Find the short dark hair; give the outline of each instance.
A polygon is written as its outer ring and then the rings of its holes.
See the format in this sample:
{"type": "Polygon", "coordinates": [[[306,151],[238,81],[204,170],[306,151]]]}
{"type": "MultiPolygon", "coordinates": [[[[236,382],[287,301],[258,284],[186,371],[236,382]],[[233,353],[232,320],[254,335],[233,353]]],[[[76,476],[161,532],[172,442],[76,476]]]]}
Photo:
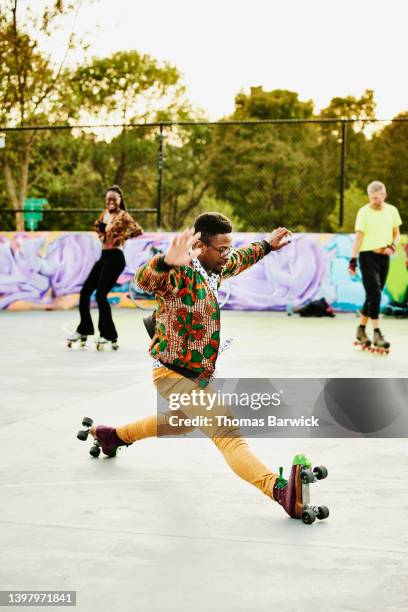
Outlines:
{"type": "Polygon", "coordinates": [[[201,232],[201,238],[202,242],[207,243],[212,236],[219,234],[228,234],[232,232],[233,228],[231,221],[227,217],[220,213],[214,212],[209,213],[201,213],[196,219],[194,223],[194,228],[195,232],[201,232]]]}

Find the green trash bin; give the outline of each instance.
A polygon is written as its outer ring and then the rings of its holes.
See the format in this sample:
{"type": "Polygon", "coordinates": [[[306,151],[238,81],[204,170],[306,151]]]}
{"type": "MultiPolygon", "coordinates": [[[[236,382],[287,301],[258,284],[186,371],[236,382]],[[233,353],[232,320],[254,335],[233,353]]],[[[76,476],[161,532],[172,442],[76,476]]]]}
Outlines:
{"type": "Polygon", "coordinates": [[[39,223],[43,218],[42,212],[45,205],[48,204],[48,200],[43,198],[26,198],[23,207],[24,213],[25,226],[27,230],[33,231],[37,229],[39,223]]]}

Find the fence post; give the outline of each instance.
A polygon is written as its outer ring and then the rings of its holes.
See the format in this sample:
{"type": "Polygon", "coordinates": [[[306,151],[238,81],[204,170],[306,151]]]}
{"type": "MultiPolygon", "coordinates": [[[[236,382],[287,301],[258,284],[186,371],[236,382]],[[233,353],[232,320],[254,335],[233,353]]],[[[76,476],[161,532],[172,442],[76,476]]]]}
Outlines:
{"type": "Polygon", "coordinates": [[[340,171],[340,196],[339,219],[339,228],[343,228],[344,218],[344,203],[345,181],[345,173],[346,151],[347,125],[346,120],[342,120],[341,135],[341,148],[340,171]]]}
{"type": "Polygon", "coordinates": [[[161,229],[161,208],[162,204],[163,182],[163,128],[163,124],[160,124],[159,141],[158,153],[157,164],[157,221],[156,219],[157,230],[161,229]]]}

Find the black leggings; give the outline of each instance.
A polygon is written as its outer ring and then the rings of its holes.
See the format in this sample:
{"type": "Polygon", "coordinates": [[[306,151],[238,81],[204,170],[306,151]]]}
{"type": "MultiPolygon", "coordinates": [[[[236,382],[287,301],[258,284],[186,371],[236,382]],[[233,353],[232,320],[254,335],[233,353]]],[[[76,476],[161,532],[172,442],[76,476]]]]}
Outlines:
{"type": "Polygon", "coordinates": [[[363,284],[366,294],[366,298],[362,310],[362,315],[374,319],[378,319],[382,292],[385,285],[389,267],[389,256],[375,253],[371,251],[360,252],[359,259],[360,267],[362,275],[363,284]]]}
{"type": "Polygon", "coordinates": [[[90,299],[93,292],[96,288],[96,299],[99,311],[99,320],[98,327],[101,336],[108,340],[113,341],[117,339],[117,332],[112,317],[110,305],[108,301],[107,296],[125,267],[125,258],[121,249],[107,249],[102,251],[101,257],[94,265],[80,292],[79,308],[81,320],[76,332],[85,335],[94,335],[94,328],[90,312],[90,299]]]}

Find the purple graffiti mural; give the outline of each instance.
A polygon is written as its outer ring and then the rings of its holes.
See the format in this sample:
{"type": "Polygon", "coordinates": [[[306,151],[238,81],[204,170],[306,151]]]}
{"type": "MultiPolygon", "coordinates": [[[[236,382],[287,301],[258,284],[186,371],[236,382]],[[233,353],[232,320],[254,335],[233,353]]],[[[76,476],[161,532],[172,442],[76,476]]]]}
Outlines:
{"type": "MultiPolygon", "coordinates": [[[[322,247],[307,236],[299,234],[292,236],[291,244],[280,251],[272,252],[260,262],[239,276],[229,280],[230,288],[230,296],[224,308],[236,310],[284,310],[289,303],[295,308],[315,297],[321,283],[325,268],[324,251],[322,247]]],[[[248,244],[248,235],[238,235],[234,241],[234,247],[238,248],[248,244]]],[[[267,234],[251,236],[251,240],[258,240],[267,239],[267,234]]]]}
{"type": "Polygon", "coordinates": [[[0,308],[3,309],[14,303],[21,301],[52,308],[55,297],[79,292],[83,282],[100,253],[100,246],[94,238],[85,234],[70,234],[59,236],[47,246],[45,255],[40,254],[46,242],[47,235],[34,236],[27,233],[18,233],[9,241],[0,235],[0,308]]]}
{"type": "Polygon", "coordinates": [[[53,271],[50,278],[50,284],[54,295],[59,296],[79,292],[91,269],[96,260],[100,257],[101,251],[100,244],[91,236],[77,233],[60,236],[53,241],[49,245],[44,259],[51,265],[53,271]]]}
{"type": "MultiPolygon", "coordinates": [[[[271,253],[260,262],[240,275],[224,282],[220,292],[220,300],[228,310],[284,310],[289,303],[294,309],[311,300],[323,297],[337,310],[355,310],[363,303],[364,293],[360,278],[352,279],[348,273],[348,260],[351,254],[353,236],[346,234],[295,234],[290,245],[280,251],[271,253]]],[[[101,247],[94,234],[85,232],[79,233],[5,233],[0,236],[0,309],[62,309],[76,307],[78,300],[78,294],[92,266],[100,255],[101,247]]],[[[145,233],[141,237],[126,241],[124,252],[126,260],[126,267],[109,297],[111,303],[124,307],[132,307],[153,298],[138,289],[132,281],[136,269],[158,252],[166,252],[174,233],[145,233]]],[[[386,305],[395,295],[404,293],[408,284],[405,262],[406,238],[396,258],[391,261],[390,277],[392,281],[384,295],[382,305],[386,305]]],[[[238,248],[256,240],[268,239],[268,234],[236,233],[234,237],[234,247],[238,248]]]]}
{"type": "Polygon", "coordinates": [[[52,301],[48,293],[50,285],[50,277],[54,271],[52,264],[48,263],[39,253],[45,241],[45,236],[32,237],[28,234],[16,234],[10,242],[0,235],[0,308],[4,309],[14,302],[21,300],[37,304],[49,305],[52,301]]]}

